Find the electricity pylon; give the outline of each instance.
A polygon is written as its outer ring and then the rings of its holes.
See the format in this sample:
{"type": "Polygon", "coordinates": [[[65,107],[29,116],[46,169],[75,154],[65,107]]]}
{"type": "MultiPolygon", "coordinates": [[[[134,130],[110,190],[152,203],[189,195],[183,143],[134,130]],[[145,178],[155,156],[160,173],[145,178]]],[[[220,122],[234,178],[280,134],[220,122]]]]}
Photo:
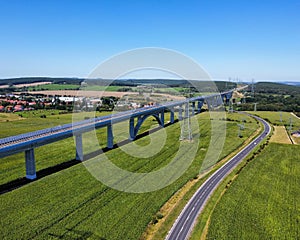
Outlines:
{"type": "Polygon", "coordinates": [[[180,139],[181,141],[184,140],[192,141],[192,135],[191,124],[190,113],[189,102],[187,102],[185,109],[185,114],[184,112],[183,120],[181,126],[181,134],[180,139]]]}

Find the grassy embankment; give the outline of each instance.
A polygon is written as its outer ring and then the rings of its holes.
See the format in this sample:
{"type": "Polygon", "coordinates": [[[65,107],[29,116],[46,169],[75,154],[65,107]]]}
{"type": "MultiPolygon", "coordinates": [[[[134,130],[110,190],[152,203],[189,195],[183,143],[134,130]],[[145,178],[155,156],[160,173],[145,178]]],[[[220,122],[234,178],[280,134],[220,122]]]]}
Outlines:
{"type": "MultiPolygon", "coordinates": [[[[1,216],[0,220],[1,230],[1,238],[21,239],[70,238],[87,238],[96,239],[102,237],[106,239],[138,239],[155,214],[166,201],[189,180],[197,176],[210,140],[210,121],[207,112],[196,116],[200,124],[201,137],[197,155],[188,170],[172,184],[160,190],[148,193],[142,193],[138,194],[122,192],[107,187],[94,179],[82,164],[77,165],[0,196],[1,216]]],[[[135,172],[150,172],[159,169],[167,164],[174,158],[179,146],[180,127],[178,123],[161,130],[166,131],[167,139],[165,144],[159,153],[149,158],[138,158],[126,153],[119,148],[106,153],[107,157],[115,164],[123,169],[135,172]]],[[[257,125],[253,119],[247,119],[247,127],[243,133],[244,138],[240,139],[237,134],[238,130],[237,122],[245,118],[235,114],[230,114],[229,118],[238,120],[227,122],[227,131],[226,146],[221,153],[220,160],[235,149],[256,129],[257,125]]],[[[144,146],[150,142],[150,135],[131,143],[140,146],[144,146]]],[[[183,143],[184,148],[188,149],[193,147],[193,143],[183,143]]],[[[152,134],[151,139],[161,135],[159,131],[152,134]]],[[[66,146],[59,151],[66,152],[66,146]]],[[[148,126],[153,126],[152,119],[148,126]]]]}

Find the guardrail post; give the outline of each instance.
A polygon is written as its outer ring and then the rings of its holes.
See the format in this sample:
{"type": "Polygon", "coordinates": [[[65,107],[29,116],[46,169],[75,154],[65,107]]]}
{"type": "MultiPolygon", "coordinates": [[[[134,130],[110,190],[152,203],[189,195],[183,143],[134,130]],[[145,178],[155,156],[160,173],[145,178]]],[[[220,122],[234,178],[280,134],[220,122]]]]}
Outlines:
{"type": "Polygon", "coordinates": [[[113,136],[112,125],[110,124],[108,125],[107,126],[107,148],[108,148],[112,149],[114,144],[113,141],[113,136]]]}
{"type": "Polygon", "coordinates": [[[35,164],[34,149],[32,148],[33,149],[25,150],[26,174],[26,178],[31,180],[36,179],[36,168],[35,164]]]}
{"type": "Polygon", "coordinates": [[[76,143],[76,160],[81,161],[83,161],[83,147],[82,138],[82,134],[77,134],[79,135],[75,135],[76,143]]]}
{"type": "Polygon", "coordinates": [[[135,136],[134,135],[134,118],[130,118],[129,123],[129,136],[130,134],[129,138],[130,140],[134,140],[135,136]]]}

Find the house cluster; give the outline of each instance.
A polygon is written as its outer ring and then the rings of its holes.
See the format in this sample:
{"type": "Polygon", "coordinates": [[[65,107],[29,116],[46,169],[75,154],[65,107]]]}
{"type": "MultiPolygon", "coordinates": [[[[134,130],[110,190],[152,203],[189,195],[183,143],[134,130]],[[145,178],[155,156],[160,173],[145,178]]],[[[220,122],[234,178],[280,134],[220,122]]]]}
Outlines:
{"type": "Polygon", "coordinates": [[[21,99],[16,95],[0,95],[0,112],[14,112],[27,111],[34,110],[34,107],[37,103],[34,101],[29,101],[21,99]]]}
{"type": "Polygon", "coordinates": [[[292,136],[299,138],[300,136],[300,130],[299,130],[292,132],[292,136]]]}
{"type": "Polygon", "coordinates": [[[38,95],[10,94],[0,95],[0,112],[16,112],[29,111],[37,109],[48,109],[71,110],[87,111],[100,110],[123,110],[136,109],[142,107],[150,107],[156,104],[152,102],[146,102],[122,100],[114,97],[98,97],[90,98],[82,97],[66,96],[38,95]]]}
{"type": "Polygon", "coordinates": [[[4,95],[0,95],[0,112],[16,112],[29,111],[37,109],[51,109],[59,107],[64,108],[69,105],[73,105],[73,102],[78,100],[77,98],[71,97],[51,96],[47,96],[35,95],[37,96],[27,95],[8,94],[4,95]]]}

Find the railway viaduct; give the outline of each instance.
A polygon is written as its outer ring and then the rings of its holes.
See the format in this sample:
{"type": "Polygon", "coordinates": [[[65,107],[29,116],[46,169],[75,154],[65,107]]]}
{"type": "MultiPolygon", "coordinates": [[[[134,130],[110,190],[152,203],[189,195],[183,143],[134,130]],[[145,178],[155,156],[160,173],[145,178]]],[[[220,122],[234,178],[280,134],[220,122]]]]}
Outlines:
{"type": "Polygon", "coordinates": [[[26,178],[32,180],[36,178],[36,167],[34,152],[35,148],[71,137],[75,135],[76,149],[76,160],[81,161],[83,160],[83,151],[82,134],[100,128],[107,128],[107,148],[113,148],[113,124],[124,121],[129,121],[129,139],[134,141],[142,124],[148,117],[153,116],[162,128],[165,124],[164,116],[168,113],[170,114],[170,124],[174,123],[175,119],[175,111],[178,111],[178,120],[181,121],[189,115],[186,109],[189,109],[191,115],[200,113],[204,102],[210,110],[223,104],[225,101],[227,104],[232,97],[233,90],[230,91],[204,96],[195,97],[180,101],[170,102],[164,104],[117,113],[106,116],[90,119],[36,131],[0,139],[0,158],[21,152],[25,152],[26,178]]]}

